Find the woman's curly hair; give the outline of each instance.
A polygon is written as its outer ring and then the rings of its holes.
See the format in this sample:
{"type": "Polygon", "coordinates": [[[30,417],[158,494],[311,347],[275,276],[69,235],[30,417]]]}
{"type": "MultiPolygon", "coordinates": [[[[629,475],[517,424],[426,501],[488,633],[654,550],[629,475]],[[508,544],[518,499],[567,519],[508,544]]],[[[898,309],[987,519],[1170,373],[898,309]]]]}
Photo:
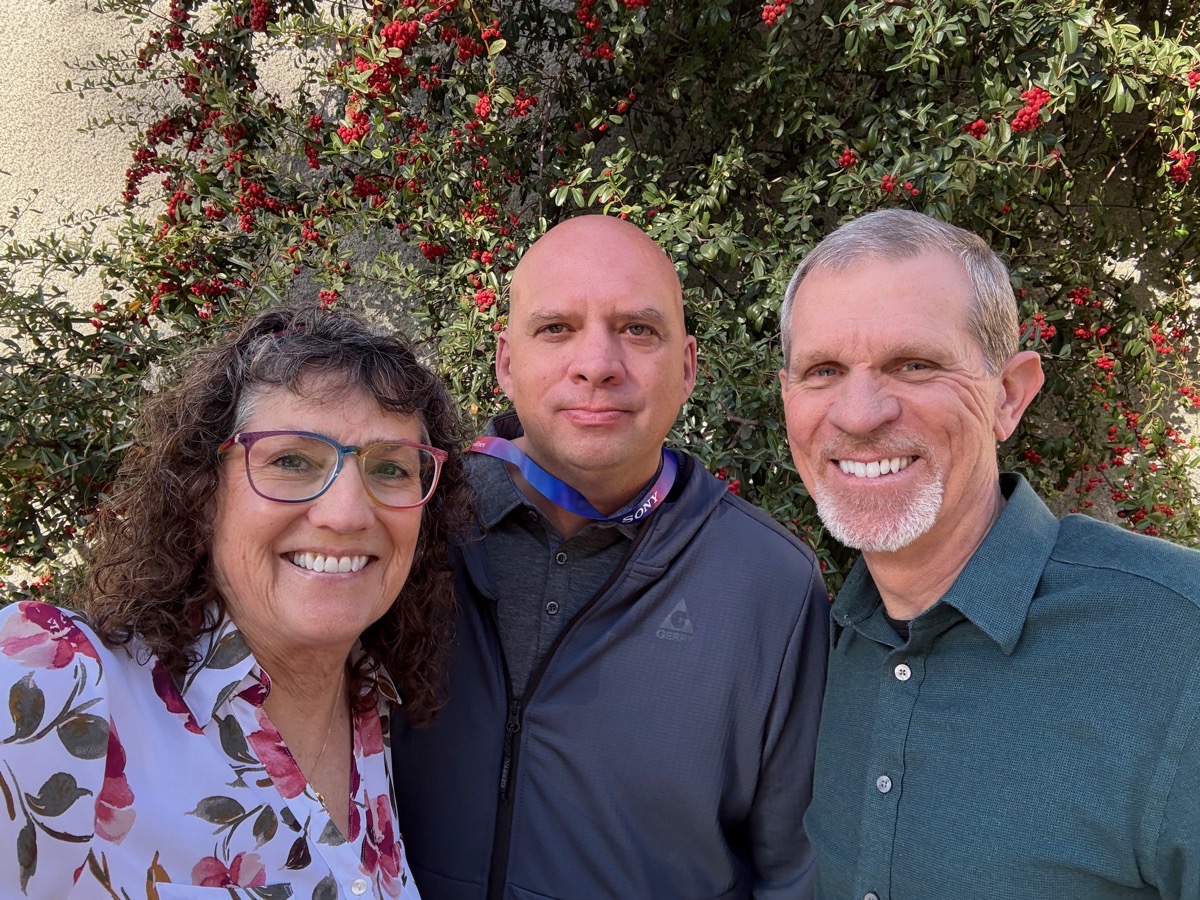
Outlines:
{"type": "MultiPolygon", "coordinates": [[[[212,604],[223,615],[227,607],[216,586],[209,556],[222,463],[217,448],[242,427],[262,394],[279,388],[301,396],[362,391],[375,399],[384,411],[417,418],[429,444],[447,452],[437,489],[424,508],[418,542],[407,581],[390,609],[360,637],[367,654],[390,673],[404,701],[403,710],[414,725],[426,724],[445,700],[443,665],[452,631],[455,602],[445,551],[448,538],[464,529],[471,519],[473,499],[461,458],[464,435],[459,411],[439,378],[420,362],[403,338],[381,331],[351,312],[314,306],[272,308],[250,318],[235,335],[192,352],[174,384],[154,392],[143,406],[133,445],[126,455],[89,549],[87,577],[77,602],[109,645],[127,644],[136,637],[177,678],[195,663],[197,639],[216,622],[205,614],[212,604]]],[[[354,673],[360,685],[368,672],[354,673]]]]}

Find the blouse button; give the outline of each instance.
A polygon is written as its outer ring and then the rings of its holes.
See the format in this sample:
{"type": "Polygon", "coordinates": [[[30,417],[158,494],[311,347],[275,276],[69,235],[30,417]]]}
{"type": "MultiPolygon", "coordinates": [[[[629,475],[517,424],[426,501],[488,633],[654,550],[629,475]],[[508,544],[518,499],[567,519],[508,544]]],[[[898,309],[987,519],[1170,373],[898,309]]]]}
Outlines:
{"type": "Polygon", "coordinates": [[[368,884],[366,880],[360,878],[353,881],[350,886],[350,890],[354,895],[359,896],[365,893],[368,887],[368,884]]]}

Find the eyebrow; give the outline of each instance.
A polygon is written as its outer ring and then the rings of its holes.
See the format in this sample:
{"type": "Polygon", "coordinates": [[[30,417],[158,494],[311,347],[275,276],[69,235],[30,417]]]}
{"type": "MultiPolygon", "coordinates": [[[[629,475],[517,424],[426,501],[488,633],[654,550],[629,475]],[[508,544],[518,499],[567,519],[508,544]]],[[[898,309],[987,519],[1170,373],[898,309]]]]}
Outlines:
{"type": "MultiPolygon", "coordinates": [[[[637,309],[623,310],[617,310],[617,315],[620,319],[643,321],[665,327],[668,323],[668,318],[659,308],[652,306],[646,306],[637,309]]],[[[579,314],[560,311],[552,308],[545,310],[535,310],[528,314],[527,321],[536,324],[569,320],[579,314]]]]}
{"type": "MultiPolygon", "coordinates": [[[[937,348],[927,344],[911,343],[903,343],[884,347],[879,356],[888,362],[904,359],[919,359],[933,361],[945,358],[945,353],[937,352],[937,348]]],[[[802,371],[815,365],[824,364],[840,364],[838,354],[819,350],[812,352],[798,351],[794,353],[789,365],[789,371],[802,371]]]]}

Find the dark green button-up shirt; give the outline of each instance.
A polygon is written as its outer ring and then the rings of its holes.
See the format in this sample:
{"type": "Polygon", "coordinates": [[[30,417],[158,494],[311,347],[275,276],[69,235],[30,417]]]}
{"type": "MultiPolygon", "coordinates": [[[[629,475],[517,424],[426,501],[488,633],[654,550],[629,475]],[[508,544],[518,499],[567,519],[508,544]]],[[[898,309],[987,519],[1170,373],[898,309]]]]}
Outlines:
{"type": "Polygon", "coordinates": [[[871,575],[859,560],[833,606],[829,674],[818,747],[814,799],[805,824],[818,856],[819,897],[829,900],[1106,900],[1110,898],[1200,898],[1200,553],[1076,515],[1058,522],[1023,479],[1007,474],[1000,481],[1008,502],[988,535],[942,600],[913,621],[907,643],[889,625],[871,575]]]}

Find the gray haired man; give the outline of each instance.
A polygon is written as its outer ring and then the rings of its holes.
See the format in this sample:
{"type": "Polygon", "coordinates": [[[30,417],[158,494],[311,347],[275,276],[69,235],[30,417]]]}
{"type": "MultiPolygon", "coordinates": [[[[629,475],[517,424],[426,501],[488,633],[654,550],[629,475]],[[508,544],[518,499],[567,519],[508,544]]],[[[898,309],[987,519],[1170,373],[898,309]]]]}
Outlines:
{"type": "Polygon", "coordinates": [[[829,533],[862,553],[834,604],[829,677],[818,747],[813,804],[804,821],[818,859],[818,897],[867,900],[1199,898],[1200,887],[1200,554],[1078,515],[1058,521],[1020,476],[998,472],[996,443],[1010,437],[1043,381],[1038,354],[1017,349],[1017,308],[1004,265],[979,237],[916,213],[892,210],[865,215],[834,231],[805,258],[788,288],[782,318],[786,362],[780,373],[791,452],[829,533]]]}

